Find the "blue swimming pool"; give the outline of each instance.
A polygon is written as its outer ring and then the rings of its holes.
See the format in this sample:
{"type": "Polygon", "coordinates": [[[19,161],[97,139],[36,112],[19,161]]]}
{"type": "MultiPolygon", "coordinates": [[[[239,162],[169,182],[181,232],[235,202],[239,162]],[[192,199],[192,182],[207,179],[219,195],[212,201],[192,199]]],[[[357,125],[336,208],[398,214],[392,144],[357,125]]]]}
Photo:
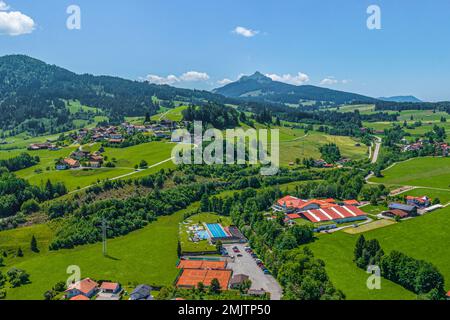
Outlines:
{"type": "Polygon", "coordinates": [[[214,239],[215,238],[224,238],[228,237],[228,236],[223,229],[220,224],[206,224],[207,227],[214,239]]]}
{"type": "Polygon", "coordinates": [[[202,240],[206,240],[210,238],[209,233],[206,231],[197,231],[197,236],[202,240]]]}

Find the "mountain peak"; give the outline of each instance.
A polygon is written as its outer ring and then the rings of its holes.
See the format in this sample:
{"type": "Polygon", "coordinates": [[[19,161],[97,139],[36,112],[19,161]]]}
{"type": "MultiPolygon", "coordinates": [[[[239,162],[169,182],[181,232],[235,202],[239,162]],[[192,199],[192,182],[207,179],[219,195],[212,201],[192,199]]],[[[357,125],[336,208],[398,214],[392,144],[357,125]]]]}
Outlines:
{"type": "Polygon", "coordinates": [[[241,77],[239,81],[242,81],[240,82],[251,80],[256,81],[260,83],[268,83],[272,82],[272,79],[266,76],[260,72],[258,71],[256,71],[253,75],[241,77]]]}

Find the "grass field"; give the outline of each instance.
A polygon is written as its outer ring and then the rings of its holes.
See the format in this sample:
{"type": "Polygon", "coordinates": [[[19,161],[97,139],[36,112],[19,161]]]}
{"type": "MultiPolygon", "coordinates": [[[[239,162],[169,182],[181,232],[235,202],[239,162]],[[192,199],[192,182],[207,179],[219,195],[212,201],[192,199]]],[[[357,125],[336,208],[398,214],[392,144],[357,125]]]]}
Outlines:
{"type": "Polygon", "coordinates": [[[215,214],[209,213],[202,213],[190,217],[181,224],[180,225],[180,241],[182,248],[182,252],[200,252],[215,251],[216,249],[215,245],[210,245],[208,240],[203,240],[197,243],[195,243],[189,240],[189,233],[187,232],[189,227],[196,224],[209,223],[219,223],[223,226],[228,226],[231,224],[231,220],[229,217],[219,216],[215,214]]]}
{"type": "Polygon", "coordinates": [[[321,156],[319,150],[320,146],[330,143],[336,143],[340,149],[343,156],[353,159],[358,160],[368,157],[368,149],[365,145],[355,146],[361,142],[350,137],[338,136],[333,136],[317,132],[309,132],[306,136],[299,133],[295,136],[290,136],[285,132],[280,133],[280,163],[285,166],[291,162],[295,162],[296,158],[302,159],[311,157],[317,159],[321,156]]]}
{"type": "Polygon", "coordinates": [[[424,187],[448,189],[450,192],[450,158],[437,158],[426,157],[422,158],[417,158],[397,164],[383,172],[384,178],[371,178],[371,182],[387,184],[393,184],[424,187]]]}
{"type": "Polygon", "coordinates": [[[178,121],[176,122],[183,120],[182,111],[188,108],[187,106],[180,106],[172,109],[164,110],[162,111],[164,112],[155,115],[151,117],[151,120],[158,121],[165,120],[178,121]]]}
{"type": "MultiPolygon", "coordinates": [[[[447,260],[450,255],[450,247],[446,244],[450,243],[450,234],[447,229],[450,222],[450,206],[427,215],[364,233],[367,239],[377,238],[385,251],[398,250],[418,259],[422,259],[434,264],[446,278],[446,289],[450,291],[450,265],[447,260]]],[[[337,232],[332,234],[320,236],[318,240],[309,246],[317,256],[325,261],[327,270],[334,284],[345,292],[348,299],[410,299],[415,298],[414,294],[387,280],[382,280],[382,289],[370,291],[366,287],[367,274],[356,267],[352,261],[354,246],[359,235],[352,235],[342,232],[337,232]]]]}
{"type": "MultiPolygon", "coordinates": [[[[134,166],[144,159],[151,166],[159,163],[170,158],[172,149],[174,144],[163,142],[152,142],[126,148],[105,148],[104,155],[108,157],[108,161],[116,160],[116,168],[104,168],[88,170],[73,170],[57,171],[55,168],[55,160],[69,156],[77,147],[69,147],[56,151],[43,150],[28,152],[29,154],[39,156],[41,161],[38,165],[15,172],[20,177],[26,179],[31,183],[36,185],[40,185],[44,183],[49,179],[53,182],[64,182],[70,191],[74,190],[78,187],[82,188],[90,185],[100,180],[110,179],[133,173],[130,177],[138,177],[150,174],[161,170],[159,169],[176,167],[171,161],[162,164],[150,169],[135,173],[134,166]]],[[[14,157],[26,150],[15,150],[13,151],[0,151],[0,159],[5,159],[14,157]]],[[[101,145],[97,144],[90,147],[93,151],[98,149],[101,145]]]]}
{"type": "Polygon", "coordinates": [[[69,276],[66,272],[68,266],[75,265],[80,267],[82,277],[90,277],[97,280],[109,280],[118,281],[124,285],[136,285],[142,283],[157,285],[169,285],[174,281],[178,271],[176,267],[177,257],[177,243],[179,228],[179,224],[183,219],[184,213],[191,209],[186,209],[169,216],[161,217],[143,229],[134,232],[124,237],[108,240],[108,257],[102,256],[102,243],[91,245],[80,246],[74,249],[48,252],[45,248],[52,236],[51,228],[47,225],[38,225],[31,227],[4,232],[0,232],[0,248],[15,249],[19,246],[23,246],[25,257],[7,261],[7,266],[0,269],[5,272],[12,266],[26,270],[30,275],[31,284],[18,288],[8,290],[7,299],[16,299],[20,300],[35,299],[42,300],[44,292],[48,290],[59,281],[65,281],[69,276]],[[39,247],[43,248],[40,254],[31,254],[28,249],[30,239],[34,233],[37,237],[39,247]]]}

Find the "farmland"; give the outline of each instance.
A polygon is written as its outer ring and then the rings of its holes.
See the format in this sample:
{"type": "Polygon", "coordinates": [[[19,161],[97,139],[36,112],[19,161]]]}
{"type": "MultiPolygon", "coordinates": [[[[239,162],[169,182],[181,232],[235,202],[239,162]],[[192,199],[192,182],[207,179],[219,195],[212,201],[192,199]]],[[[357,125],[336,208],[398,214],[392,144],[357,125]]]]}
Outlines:
{"type": "Polygon", "coordinates": [[[424,158],[418,158],[399,163],[384,171],[383,172],[383,178],[373,178],[369,181],[377,183],[390,184],[424,187],[446,189],[450,191],[449,180],[450,182],[450,158],[436,158],[426,157],[424,158]]]}
{"type": "MultiPolygon", "coordinates": [[[[446,290],[450,289],[450,269],[447,258],[450,254],[450,247],[441,244],[450,243],[450,235],[445,228],[450,222],[450,207],[443,209],[427,215],[364,233],[365,237],[369,239],[377,238],[385,251],[398,250],[418,259],[423,259],[434,264],[439,269],[446,279],[446,290]]],[[[337,232],[330,235],[320,236],[318,240],[309,246],[317,256],[325,261],[327,270],[334,284],[346,293],[348,299],[413,299],[415,295],[396,285],[386,280],[382,280],[382,290],[368,290],[366,286],[367,275],[364,271],[357,268],[353,261],[353,251],[358,235],[352,235],[342,232],[337,232]]]]}
{"type": "Polygon", "coordinates": [[[46,249],[46,245],[52,237],[51,227],[47,225],[39,225],[0,233],[1,244],[0,248],[13,249],[20,245],[26,249],[33,233],[38,240],[38,246],[43,250],[38,254],[31,253],[29,250],[24,250],[24,257],[6,261],[7,265],[2,271],[8,270],[9,265],[26,270],[30,275],[31,284],[18,288],[8,290],[7,299],[17,299],[22,300],[33,299],[42,300],[44,292],[48,290],[58,281],[65,281],[69,275],[65,272],[68,266],[75,265],[80,267],[82,277],[91,277],[95,279],[108,279],[120,282],[125,285],[129,284],[134,285],[145,283],[156,285],[170,285],[175,278],[178,271],[176,267],[177,257],[176,253],[179,225],[187,208],[172,215],[160,218],[143,229],[134,232],[124,237],[108,240],[108,256],[102,256],[102,243],[82,246],[73,249],[50,252],[46,249]]]}

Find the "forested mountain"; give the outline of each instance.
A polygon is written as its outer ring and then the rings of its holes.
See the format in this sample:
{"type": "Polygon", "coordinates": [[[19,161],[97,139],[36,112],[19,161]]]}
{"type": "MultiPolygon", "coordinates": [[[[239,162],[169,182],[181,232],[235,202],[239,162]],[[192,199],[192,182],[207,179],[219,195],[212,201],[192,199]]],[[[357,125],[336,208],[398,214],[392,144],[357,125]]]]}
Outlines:
{"type": "Polygon", "coordinates": [[[418,103],[422,102],[422,101],[414,96],[410,95],[406,96],[402,96],[384,97],[380,97],[379,100],[381,100],[391,102],[407,102],[418,103]]]}
{"type": "Polygon", "coordinates": [[[152,97],[156,96],[161,100],[173,100],[177,99],[195,103],[199,101],[212,101],[218,103],[228,102],[225,97],[205,91],[180,89],[164,85],[157,85],[107,76],[95,76],[88,74],[79,75],[62,68],[22,55],[12,55],[0,57],[0,128],[16,126],[26,120],[48,118],[55,119],[57,124],[67,122],[68,114],[63,100],[75,99],[86,105],[102,109],[114,120],[120,121],[122,116],[140,116],[146,113],[155,114],[159,107],[154,104],[152,97]]]}
{"type": "Polygon", "coordinates": [[[213,92],[229,97],[236,98],[242,98],[252,100],[260,100],[281,103],[297,104],[303,100],[322,102],[330,102],[336,104],[341,104],[355,102],[373,103],[377,99],[357,94],[333,90],[310,85],[305,85],[297,86],[276,81],[274,81],[270,78],[265,76],[259,72],[249,76],[245,76],[236,82],[232,83],[220,88],[214,90],[213,92]]]}

